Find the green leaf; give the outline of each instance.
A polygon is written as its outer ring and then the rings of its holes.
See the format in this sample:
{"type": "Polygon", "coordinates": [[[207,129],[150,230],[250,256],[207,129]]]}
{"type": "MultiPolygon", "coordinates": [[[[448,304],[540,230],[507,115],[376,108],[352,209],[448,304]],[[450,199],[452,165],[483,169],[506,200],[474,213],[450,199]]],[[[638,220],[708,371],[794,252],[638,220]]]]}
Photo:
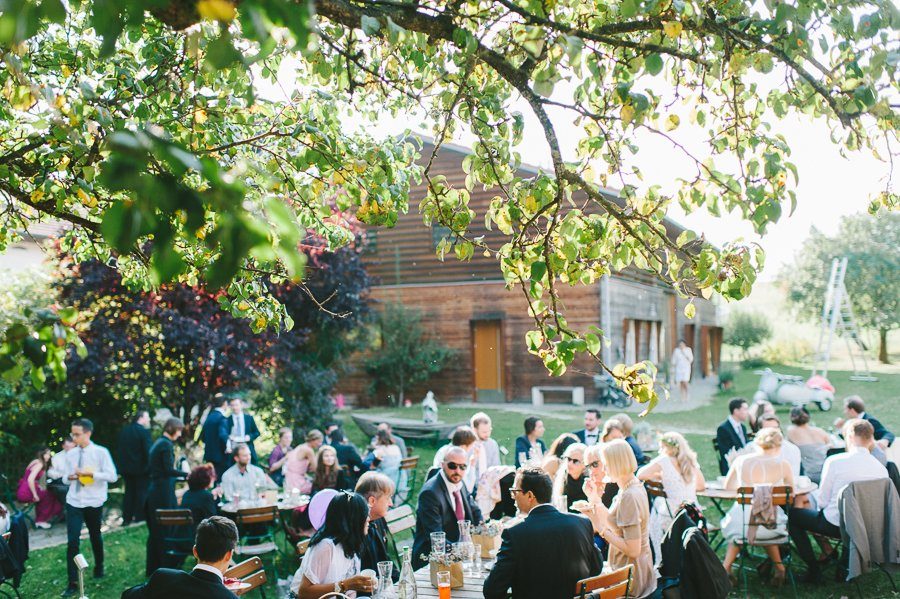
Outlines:
{"type": "Polygon", "coordinates": [[[647,56],[645,60],[644,66],[648,73],[655,76],[660,73],[663,67],[663,59],[658,53],[654,53],[647,56]]]}
{"type": "Polygon", "coordinates": [[[530,276],[531,280],[536,283],[540,283],[543,279],[547,272],[547,266],[545,262],[541,261],[537,261],[532,263],[530,276]]]}
{"type": "Polygon", "coordinates": [[[377,34],[381,28],[381,24],[377,18],[366,15],[361,16],[361,28],[365,34],[371,36],[377,34]]]}
{"type": "Polygon", "coordinates": [[[684,308],[684,314],[687,319],[694,319],[696,312],[696,307],[693,302],[689,302],[684,308]]]}
{"type": "Polygon", "coordinates": [[[587,349],[590,353],[595,355],[599,355],[602,346],[600,338],[596,334],[590,333],[585,334],[585,341],[587,345],[587,349]]]}
{"type": "Polygon", "coordinates": [[[218,37],[209,43],[207,47],[206,58],[207,63],[215,69],[223,69],[233,64],[242,62],[242,55],[234,46],[233,40],[226,30],[218,37]]]}

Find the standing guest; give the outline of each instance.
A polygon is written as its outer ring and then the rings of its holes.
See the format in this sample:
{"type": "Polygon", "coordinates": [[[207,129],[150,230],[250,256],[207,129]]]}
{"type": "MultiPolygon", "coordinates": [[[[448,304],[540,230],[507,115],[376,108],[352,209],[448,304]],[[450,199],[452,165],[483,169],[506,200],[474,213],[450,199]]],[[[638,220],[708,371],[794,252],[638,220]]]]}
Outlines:
{"type": "Polygon", "coordinates": [[[716,435],[719,451],[719,467],[721,475],[726,475],[728,468],[727,454],[733,449],[738,450],[747,445],[747,432],[743,423],[747,421],[749,413],[747,401],[742,398],[734,398],[728,403],[729,417],[718,426],[716,435]]]}
{"type": "Polygon", "coordinates": [[[626,436],[625,433],[625,426],[621,421],[615,418],[610,418],[604,425],[601,435],[601,442],[606,443],[618,439],[624,440],[626,436]]]}
{"type": "Polygon", "coordinates": [[[333,421],[329,421],[324,428],[324,443],[328,445],[333,445],[334,441],[333,442],[332,435],[336,432],[340,432],[340,427],[339,423],[333,421]]]}
{"type": "Polygon", "coordinates": [[[346,469],[347,474],[354,483],[364,471],[362,458],[356,448],[350,443],[346,439],[343,433],[339,428],[331,433],[331,445],[335,448],[338,462],[346,469]]]}
{"type": "Polygon", "coordinates": [[[747,421],[751,432],[755,434],[762,426],[762,417],[770,415],[775,415],[775,409],[771,402],[764,400],[756,400],[748,411],[748,419],[747,421]]]}
{"type": "Polygon", "coordinates": [[[65,504],[68,487],[65,481],[65,461],[67,452],[75,448],[75,444],[72,439],[71,435],[67,434],[62,441],[62,449],[51,457],[50,465],[47,471],[47,487],[54,495],[62,506],[65,504]]]}
{"type": "Polygon", "coordinates": [[[308,472],[314,472],[316,468],[316,451],[323,445],[324,437],[320,431],[313,429],[307,433],[304,443],[299,445],[288,453],[283,469],[284,475],[284,489],[289,490],[297,489],[301,494],[309,494],[312,490],[312,483],[308,476],[308,472]]]}
{"type": "Polygon", "coordinates": [[[440,467],[443,462],[443,457],[450,448],[455,447],[460,447],[465,451],[469,457],[469,466],[464,477],[464,482],[469,493],[474,492],[477,486],[478,479],[476,473],[481,456],[476,434],[472,428],[468,426],[461,426],[456,428],[451,437],[451,442],[438,450],[433,461],[432,469],[436,471],[440,467]]]}
{"type": "Polygon", "coordinates": [[[216,479],[214,466],[210,464],[204,464],[193,468],[187,479],[188,489],[181,498],[181,508],[190,509],[195,524],[218,514],[217,499],[212,489],[216,479]]]}
{"type": "Polygon", "coordinates": [[[482,522],[482,514],[477,505],[465,491],[463,478],[468,465],[468,457],[465,451],[458,447],[453,447],[446,453],[439,474],[433,477],[424,484],[419,497],[416,515],[417,526],[413,546],[413,566],[416,570],[425,564],[421,556],[430,554],[431,550],[430,532],[445,532],[447,541],[453,543],[459,540],[458,520],[470,520],[474,526],[482,522]]]}
{"type": "Polygon", "coordinates": [[[150,576],[158,569],[164,566],[163,561],[165,549],[162,540],[166,530],[156,523],[156,509],[172,509],[178,506],[175,494],[175,481],[187,477],[184,472],[175,468],[174,444],[181,436],[185,425],[179,418],[169,418],[164,425],[162,436],[154,443],[150,451],[149,470],[150,483],[146,503],[146,517],[148,528],[148,536],[146,562],[146,575],[150,576]]]}
{"type": "Polygon", "coordinates": [[[657,585],[649,538],[649,504],[647,494],[641,482],[633,475],[638,466],[633,452],[625,439],[617,439],[604,444],[601,450],[601,458],[608,476],[617,484],[619,490],[612,503],[612,507],[608,509],[600,502],[593,502],[589,507],[583,508],[583,512],[590,518],[595,530],[609,546],[608,563],[613,570],[632,565],[633,570],[629,596],[640,598],[651,596],[657,585]]]}
{"type": "Polygon", "coordinates": [[[563,455],[564,468],[559,468],[553,484],[553,496],[554,500],[565,495],[567,504],[566,509],[571,511],[573,504],[577,501],[588,501],[583,489],[586,478],[584,455],[587,448],[583,443],[575,443],[568,446],[563,455]]]}
{"type": "Polygon", "coordinates": [[[327,510],[324,525],[313,535],[307,552],[293,578],[290,597],[302,599],[317,599],[329,593],[343,593],[352,599],[361,594],[369,597],[375,589],[375,578],[361,575],[361,554],[368,534],[369,506],[363,496],[353,493],[340,493],[331,500],[327,510]]]}
{"type": "Polygon", "coordinates": [[[66,597],[75,596],[78,592],[78,569],[73,560],[80,550],[80,537],[82,526],[87,525],[94,558],[93,576],[98,579],[104,577],[104,550],[101,532],[102,508],[108,497],[108,484],[116,481],[118,477],[112,457],[107,449],[92,442],[93,423],[84,417],[73,421],[71,427],[71,435],[77,447],[66,454],[65,479],[70,486],[66,498],[67,554],[68,585],[62,596],[66,597]]]}
{"type": "Polygon", "coordinates": [[[492,420],[485,412],[478,412],[471,417],[470,424],[475,433],[477,438],[476,442],[479,448],[479,462],[477,466],[476,479],[477,481],[482,473],[486,472],[488,468],[501,465],[500,447],[496,440],[491,437],[492,433],[492,420]]]}
{"type": "Polygon", "coordinates": [[[218,478],[231,466],[231,459],[226,451],[228,438],[226,408],[228,401],[227,396],[218,392],[214,397],[208,414],[203,424],[201,432],[201,438],[204,444],[204,461],[214,464],[218,478]]]}
{"type": "Polygon", "coordinates": [[[795,480],[797,480],[800,474],[802,459],[800,449],[783,436],[784,434],[780,426],[780,422],[777,416],[773,414],[765,414],[760,417],[760,430],[767,428],[774,428],[782,432],[783,439],[781,445],[781,458],[788,462],[790,466],[795,480]]]}
{"type": "Polygon", "coordinates": [[[662,483],[667,498],[656,497],[650,517],[650,537],[658,565],[661,555],[661,544],[662,538],[682,504],[698,504],[697,491],[705,490],[705,480],[697,460],[697,455],[690,447],[687,441],[679,432],[667,432],[661,436],[659,444],[660,452],[658,456],[637,471],[636,477],[642,481],[657,481],[662,483]]]}
{"type": "Polygon", "coordinates": [[[620,413],[612,416],[612,418],[617,420],[622,423],[625,441],[630,445],[634,453],[639,466],[645,465],[650,460],[644,454],[640,446],[633,435],[634,423],[630,416],[624,413],[620,413]]]}
{"type": "Polygon", "coordinates": [[[525,461],[534,460],[541,460],[546,451],[546,447],[542,439],[545,429],[544,425],[541,419],[530,415],[524,422],[524,435],[519,437],[515,441],[515,464],[517,469],[522,466],[523,456],[525,461]]]}
{"type": "Polygon", "coordinates": [[[146,583],[130,588],[122,594],[121,599],[225,599],[236,599],[236,595],[224,586],[224,573],[230,566],[235,548],[238,541],[238,532],[235,523],[225,517],[213,516],[199,523],[196,530],[193,553],[198,563],[190,573],[180,570],[163,568],[156,571],[146,583]]]}
{"type": "Polygon", "coordinates": [[[514,485],[510,490],[519,511],[525,518],[521,523],[503,531],[501,544],[495,564],[485,581],[483,592],[485,599],[504,599],[510,594],[517,599],[571,599],[578,580],[601,574],[602,564],[599,553],[594,545],[591,523],[583,517],[562,513],[550,504],[552,483],[549,476],[539,468],[523,468],[517,472],[514,485]]]}
{"type": "Polygon", "coordinates": [[[811,481],[817,484],[820,482],[822,467],[827,456],[827,452],[833,445],[831,436],[824,430],[811,424],[809,412],[802,406],[794,406],[789,413],[792,424],[787,430],[787,438],[799,449],[801,456],[801,462],[804,471],[811,481]]]}
{"type": "MultiPolygon", "coordinates": [[[[388,511],[392,506],[392,498],[394,494],[394,483],[388,477],[376,472],[366,472],[359,478],[354,491],[365,499],[369,507],[369,529],[363,545],[361,556],[361,569],[369,569],[377,571],[377,562],[392,561],[388,552],[388,530],[385,518],[388,511]]],[[[392,578],[395,583],[399,580],[399,571],[395,563],[392,572],[392,578]]]]}
{"type": "Polygon", "coordinates": [[[681,401],[688,401],[689,397],[689,386],[694,358],[692,350],[686,343],[684,339],[680,339],[672,355],[672,364],[675,384],[679,386],[681,401]]]}
{"type": "Polygon", "coordinates": [[[138,523],[144,519],[144,509],[149,481],[148,477],[149,461],[149,452],[152,441],[149,429],[150,423],[150,416],[148,410],[138,410],[129,424],[121,430],[118,438],[117,461],[118,472],[122,474],[125,488],[122,508],[123,520],[123,525],[127,525],[133,521],[138,523]]]}
{"type": "Polygon", "coordinates": [[[35,526],[42,529],[49,529],[52,525],[52,520],[61,514],[62,506],[53,493],[44,486],[43,481],[51,459],[51,450],[47,447],[42,447],[36,453],[34,458],[27,466],[24,474],[18,483],[16,494],[16,500],[22,503],[35,503],[35,526]]]}
{"type": "Polygon", "coordinates": [[[250,463],[251,459],[249,448],[243,444],[237,444],[234,453],[234,465],[223,474],[221,483],[223,495],[226,501],[234,501],[236,496],[241,500],[256,501],[259,490],[276,489],[277,485],[266,474],[262,469],[250,463]]]}
{"type": "Polygon", "coordinates": [[[541,463],[541,468],[553,479],[558,471],[561,463],[562,465],[564,452],[572,444],[579,443],[578,438],[574,433],[563,433],[556,438],[551,444],[541,463]]]}
{"type": "Polygon", "coordinates": [[[287,454],[292,450],[293,432],[289,427],[282,427],[279,431],[278,442],[268,458],[268,469],[269,475],[280,487],[284,480],[283,467],[287,459],[287,454]]]}
{"type": "Polygon", "coordinates": [[[817,509],[801,508],[791,508],[789,523],[790,536],[800,556],[807,565],[807,572],[802,581],[815,584],[821,582],[820,562],[816,559],[807,532],[837,539],[841,539],[839,501],[841,491],[849,484],[853,482],[888,478],[887,470],[872,454],[867,448],[874,440],[874,428],[870,422],[857,418],[846,421],[843,431],[847,446],[847,451],[832,456],[826,459],[822,473],[821,484],[815,495],[817,509]]]}
{"type": "Polygon", "coordinates": [[[352,488],[352,484],[344,469],[338,461],[335,448],[329,445],[323,445],[319,450],[316,458],[317,466],[316,464],[315,476],[312,485],[312,493],[314,494],[324,489],[347,490],[352,488]]]}
{"type": "Polygon", "coordinates": [[[895,435],[884,427],[881,422],[866,412],[863,400],[857,394],[844,399],[844,414],[847,419],[859,418],[867,421],[872,425],[874,432],[874,441],[885,451],[894,441],[895,435]]]}
{"type": "Polygon", "coordinates": [[[598,409],[590,408],[584,412],[584,428],[573,433],[576,435],[581,443],[589,447],[600,442],[601,427],[602,423],[601,417],[601,413],[598,409]]]}
{"type": "Polygon", "coordinates": [[[371,438],[370,445],[374,446],[376,443],[378,431],[385,431],[391,438],[394,444],[398,446],[401,452],[401,457],[408,457],[407,447],[404,439],[393,433],[390,423],[385,422],[378,424],[376,431],[376,435],[371,438]]]}
{"type": "Polygon", "coordinates": [[[252,415],[244,412],[244,406],[243,399],[239,397],[232,397],[229,402],[231,413],[229,417],[221,426],[227,427],[227,434],[228,440],[232,449],[239,444],[243,444],[247,446],[251,455],[251,460],[254,465],[257,461],[257,456],[254,443],[260,434],[254,419],[252,415]]]}

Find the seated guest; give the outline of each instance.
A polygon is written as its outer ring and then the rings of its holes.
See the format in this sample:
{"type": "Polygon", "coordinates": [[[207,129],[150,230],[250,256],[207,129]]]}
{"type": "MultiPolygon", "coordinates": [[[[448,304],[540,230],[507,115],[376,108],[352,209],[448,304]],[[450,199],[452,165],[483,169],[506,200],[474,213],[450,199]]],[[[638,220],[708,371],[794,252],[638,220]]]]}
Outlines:
{"type": "Polygon", "coordinates": [[[332,431],[330,437],[331,441],[330,445],[335,448],[338,461],[346,471],[347,475],[355,485],[355,482],[364,471],[362,458],[356,448],[350,443],[346,439],[343,432],[339,428],[332,431]]]}
{"type": "Polygon", "coordinates": [[[492,421],[490,417],[483,412],[478,412],[470,418],[470,425],[477,437],[476,444],[478,448],[478,462],[476,466],[475,481],[479,480],[481,474],[485,472],[489,468],[501,465],[500,447],[496,440],[491,438],[492,430],[492,421]]]}
{"type": "Polygon", "coordinates": [[[571,599],[578,580],[600,574],[602,565],[598,550],[593,543],[592,527],[588,520],[580,516],[562,513],[550,504],[552,484],[549,476],[538,467],[526,467],[517,472],[514,486],[510,489],[519,511],[525,518],[521,523],[502,531],[502,542],[495,564],[484,583],[483,592],[485,599],[504,599],[510,594],[517,599],[571,599]]]}
{"type": "Polygon", "coordinates": [[[541,460],[546,451],[546,447],[542,439],[545,428],[541,419],[532,416],[525,419],[524,424],[524,435],[519,437],[515,441],[515,465],[517,468],[522,466],[523,455],[525,461],[534,460],[541,460]]]}
{"type": "Polygon", "coordinates": [[[769,401],[763,400],[756,400],[749,408],[747,421],[752,433],[756,433],[762,426],[762,417],[768,415],[775,415],[774,407],[769,401]]]}
{"type": "Polygon", "coordinates": [[[590,518],[595,530],[609,545],[608,562],[612,571],[632,564],[633,572],[629,595],[638,598],[650,597],[657,587],[655,570],[649,540],[649,504],[647,494],[642,484],[634,475],[637,465],[634,454],[627,442],[621,438],[602,444],[601,458],[607,474],[617,485],[619,490],[612,503],[612,507],[608,509],[601,503],[594,501],[589,507],[583,508],[583,512],[590,518]]]}
{"type": "Polygon", "coordinates": [[[587,497],[583,490],[586,479],[584,456],[587,447],[583,443],[575,443],[568,446],[562,457],[566,468],[559,468],[553,484],[553,496],[554,500],[564,495],[567,503],[566,509],[571,510],[573,504],[577,501],[587,501],[587,497]]]}
{"type": "Polygon", "coordinates": [[[584,428],[574,432],[580,442],[589,447],[600,442],[601,424],[602,424],[600,410],[593,408],[588,408],[584,414],[584,428]]]}
{"type": "Polygon", "coordinates": [[[605,443],[617,439],[625,439],[625,428],[623,423],[619,420],[611,417],[604,425],[601,435],[601,442],[605,443]]]}
{"type": "Polygon", "coordinates": [[[211,489],[216,481],[214,464],[207,463],[193,468],[187,479],[188,489],[182,497],[180,507],[190,509],[195,523],[200,522],[209,517],[216,515],[218,511],[216,498],[211,489]]]}
{"type": "Polygon", "coordinates": [[[268,472],[273,481],[280,486],[283,484],[284,476],[282,469],[287,459],[287,454],[292,450],[293,432],[289,427],[282,427],[279,431],[278,443],[273,449],[268,459],[268,472]]]}
{"type": "Polygon", "coordinates": [[[408,491],[407,478],[407,472],[400,467],[403,458],[401,448],[395,443],[394,438],[386,429],[378,429],[376,436],[376,442],[372,450],[364,461],[370,468],[387,476],[392,480],[397,481],[394,500],[398,503],[404,501],[408,491]]]}
{"type": "Polygon", "coordinates": [[[277,485],[268,477],[262,469],[250,463],[251,455],[248,446],[239,443],[234,450],[234,458],[235,464],[223,474],[221,484],[224,497],[226,501],[234,501],[237,496],[240,500],[257,501],[259,490],[276,489],[277,485]]]}
{"type": "Polygon", "coordinates": [[[820,565],[814,553],[807,533],[809,532],[837,539],[841,538],[839,509],[838,502],[841,491],[852,482],[888,478],[887,469],[866,448],[874,439],[874,428],[870,422],[855,418],[845,422],[843,431],[848,451],[827,458],[823,467],[820,487],[814,494],[818,509],[794,508],[790,509],[790,536],[796,547],[797,552],[807,565],[807,573],[803,579],[804,582],[817,583],[821,581],[820,565]]]}
{"type": "MultiPolygon", "coordinates": [[[[800,476],[801,463],[802,461],[800,449],[788,440],[784,438],[784,434],[782,430],[781,457],[789,463],[795,480],[800,476]]],[[[777,416],[773,414],[764,414],[759,418],[760,426],[760,430],[767,428],[774,428],[781,431],[780,422],[777,416]]]]}
{"type": "Polygon", "coordinates": [[[474,526],[482,522],[481,511],[464,488],[463,478],[468,466],[468,456],[460,447],[453,447],[446,453],[439,473],[424,484],[419,497],[416,513],[416,530],[413,547],[413,566],[416,570],[424,565],[422,557],[431,553],[430,533],[444,531],[448,542],[455,543],[459,538],[458,520],[470,520],[474,526]]]}
{"type": "MultiPolygon", "coordinates": [[[[370,569],[376,571],[378,562],[387,561],[393,561],[387,552],[388,532],[385,516],[392,506],[392,497],[394,493],[394,484],[388,477],[376,472],[367,472],[362,475],[356,485],[355,492],[365,499],[369,507],[369,526],[367,535],[363,545],[361,556],[361,569],[370,569]]],[[[392,572],[392,578],[396,583],[399,579],[399,570],[395,563],[392,572]]]]}
{"type": "Polygon", "coordinates": [[[52,456],[49,467],[47,471],[47,489],[52,492],[59,501],[61,505],[64,505],[68,487],[64,479],[66,453],[76,446],[70,434],[67,434],[62,441],[62,449],[52,456]]]}
{"type": "Polygon", "coordinates": [[[598,501],[608,508],[612,505],[612,501],[618,492],[618,487],[616,483],[610,480],[603,465],[601,457],[602,443],[586,448],[584,458],[587,475],[583,489],[589,502],[593,503],[598,501]]]}
{"type": "Polygon", "coordinates": [[[376,430],[376,435],[371,438],[370,445],[372,446],[376,445],[378,431],[384,431],[391,439],[393,443],[399,447],[403,458],[408,457],[407,448],[404,439],[392,432],[391,424],[384,422],[379,424],[376,430]]]}
{"type": "Polygon", "coordinates": [[[881,422],[866,412],[863,400],[857,394],[844,399],[844,414],[847,419],[859,418],[868,421],[872,426],[874,430],[874,441],[885,451],[893,442],[896,436],[884,427],[881,422]]]}
{"type": "Polygon", "coordinates": [[[626,414],[620,413],[612,416],[612,418],[621,422],[623,427],[624,438],[632,448],[639,466],[646,464],[650,460],[644,454],[632,433],[634,426],[633,420],[626,414]]]}
{"type": "Polygon", "coordinates": [[[161,568],[155,571],[146,583],[128,589],[122,594],[121,599],[235,599],[236,595],[226,588],[223,581],[224,572],[229,568],[238,539],[238,532],[235,524],[230,519],[214,516],[200,522],[197,527],[193,551],[198,563],[190,573],[175,569],[161,568]]]}
{"type": "Polygon", "coordinates": [[[661,541],[672,522],[673,517],[684,503],[698,504],[697,491],[705,490],[705,480],[697,460],[697,455],[690,447],[687,441],[679,432],[667,432],[661,436],[659,444],[660,451],[658,456],[639,469],[636,475],[639,480],[644,481],[652,480],[661,482],[667,498],[656,497],[650,517],[650,537],[658,565],[661,556],[661,541]]]}
{"type": "Polygon", "coordinates": [[[35,526],[44,529],[52,528],[52,520],[61,515],[63,506],[53,493],[45,487],[44,482],[46,472],[50,464],[52,455],[50,449],[46,446],[39,449],[32,460],[27,466],[24,474],[18,483],[16,494],[16,500],[22,503],[35,503],[35,526]]]}
{"type": "Polygon", "coordinates": [[[748,404],[744,398],[734,398],[728,403],[729,414],[728,418],[718,426],[716,435],[719,451],[719,467],[721,475],[726,475],[728,468],[727,454],[733,449],[742,449],[747,443],[747,432],[743,424],[748,418],[748,404]]]}
{"type": "Polygon", "coordinates": [[[344,469],[337,460],[337,456],[335,448],[329,445],[323,445],[319,450],[317,457],[317,465],[312,487],[314,494],[324,489],[346,490],[351,488],[351,482],[344,469]]]}
{"type": "MultiPolygon", "coordinates": [[[[781,457],[782,436],[780,430],[773,428],[763,428],[754,439],[755,453],[740,456],[732,463],[724,485],[727,490],[735,490],[740,487],[764,484],[794,486],[794,479],[790,464],[781,457]]],[[[729,543],[723,564],[730,577],[734,578],[730,568],[741,551],[738,541],[744,538],[751,511],[751,505],[742,505],[735,502],[721,522],[721,531],[723,536],[729,543]]],[[[776,513],[776,528],[770,529],[760,526],[757,530],[757,539],[761,540],[777,538],[786,535],[787,515],[779,508],[776,513]]],[[[766,544],[765,549],[775,568],[772,581],[776,587],[784,583],[786,570],[781,560],[778,546],[766,544]]]]}
{"type": "Polygon", "coordinates": [[[293,578],[290,597],[302,599],[318,599],[328,593],[343,593],[352,598],[359,593],[369,597],[375,589],[375,579],[361,574],[361,554],[368,531],[369,506],[361,495],[344,492],[335,496],[328,505],[324,524],[311,538],[308,550],[293,578]]]}
{"type": "Polygon", "coordinates": [[[790,415],[792,425],[787,430],[787,439],[797,447],[801,455],[801,462],[805,475],[818,484],[820,480],[822,467],[827,456],[827,452],[833,445],[831,436],[825,430],[810,424],[810,416],[805,407],[798,406],[791,408],[790,415]]]}
{"type": "Polygon", "coordinates": [[[541,463],[541,468],[553,479],[556,475],[560,465],[563,461],[563,456],[566,449],[571,445],[579,442],[577,436],[573,433],[565,433],[558,436],[551,444],[541,463]]]}
{"type": "Polygon", "coordinates": [[[307,433],[304,443],[299,445],[288,453],[283,469],[284,477],[284,487],[287,492],[296,489],[303,494],[309,494],[312,490],[312,483],[308,476],[309,472],[314,472],[316,468],[316,453],[323,443],[325,437],[320,431],[313,429],[307,433]]]}
{"type": "Polygon", "coordinates": [[[445,454],[451,447],[459,447],[463,449],[469,457],[469,467],[466,471],[464,478],[464,482],[470,494],[475,491],[477,484],[477,479],[476,475],[477,465],[480,459],[480,446],[476,444],[477,438],[475,432],[470,426],[460,426],[455,429],[451,437],[451,442],[438,449],[433,460],[432,469],[436,470],[440,468],[445,454]]]}

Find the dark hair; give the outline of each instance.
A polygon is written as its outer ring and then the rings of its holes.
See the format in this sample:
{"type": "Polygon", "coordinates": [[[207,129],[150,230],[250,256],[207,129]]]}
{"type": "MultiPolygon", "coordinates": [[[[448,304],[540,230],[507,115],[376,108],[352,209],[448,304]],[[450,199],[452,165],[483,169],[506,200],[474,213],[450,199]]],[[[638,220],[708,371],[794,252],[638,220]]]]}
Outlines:
{"type": "Polygon", "coordinates": [[[136,423],[142,418],[144,414],[149,414],[148,410],[144,409],[140,409],[135,412],[135,413],[132,418],[131,422],[136,423]]]}
{"type": "Polygon", "coordinates": [[[192,491],[198,491],[207,489],[216,478],[215,470],[213,464],[207,463],[193,468],[187,478],[188,487],[192,491]]]}
{"type": "Polygon", "coordinates": [[[172,417],[167,419],[164,425],[163,429],[165,433],[172,435],[179,431],[183,430],[185,426],[181,419],[172,417]]]}
{"type": "Polygon", "coordinates": [[[739,397],[737,397],[730,400],[728,406],[729,414],[733,414],[737,410],[744,404],[748,403],[746,399],[739,397]]]}
{"type": "Polygon", "coordinates": [[[229,402],[229,398],[227,394],[219,392],[215,394],[212,400],[211,404],[213,408],[223,407],[222,406],[229,402]]]}
{"type": "Polygon", "coordinates": [[[364,541],[364,528],[369,515],[369,509],[367,501],[360,494],[345,491],[340,492],[331,499],[327,509],[324,524],[312,537],[309,546],[311,548],[323,540],[329,538],[336,544],[340,544],[347,559],[351,558],[361,552],[364,541]]]}
{"type": "Polygon", "coordinates": [[[455,446],[465,446],[470,445],[475,442],[477,438],[473,430],[468,426],[461,426],[456,428],[451,437],[451,444],[455,446]]]}
{"type": "Polygon", "coordinates": [[[376,443],[382,445],[391,445],[395,443],[392,436],[387,430],[381,429],[376,431],[376,443]]]}
{"type": "Polygon", "coordinates": [[[63,437],[63,441],[64,443],[67,442],[74,443],[74,440],[71,434],[67,434],[63,437]]]}
{"type": "Polygon", "coordinates": [[[198,558],[202,562],[214,563],[222,560],[229,551],[233,551],[238,541],[238,531],[234,522],[227,518],[220,516],[210,516],[197,525],[194,543],[198,558]]]}
{"type": "Polygon", "coordinates": [[[46,469],[48,463],[44,459],[45,453],[49,452],[51,449],[47,446],[39,446],[35,453],[35,459],[39,461],[42,465],[42,469],[46,469]]]}
{"type": "Polygon", "coordinates": [[[845,407],[853,410],[858,413],[862,413],[865,412],[865,408],[863,400],[858,396],[848,396],[850,397],[845,398],[844,403],[845,407]]]}
{"type": "Polygon", "coordinates": [[[845,433],[849,432],[856,438],[863,441],[870,441],[874,439],[874,426],[869,422],[861,418],[849,419],[845,425],[845,433]]]}
{"type": "Polygon", "coordinates": [[[808,411],[802,406],[796,406],[791,409],[790,414],[790,419],[793,424],[798,426],[806,424],[810,421],[810,416],[808,411]]]}
{"type": "Polygon", "coordinates": [[[528,416],[524,421],[524,427],[525,435],[530,435],[535,429],[537,424],[542,419],[534,416],[528,416]]]}
{"type": "Polygon", "coordinates": [[[78,418],[72,421],[71,426],[77,426],[81,428],[85,432],[93,432],[93,424],[90,419],[84,418],[78,418]]]}
{"type": "Polygon", "coordinates": [[[589,408],[585,410],[586,415],[588,413],[594,414],[599,420],[601,417],[601,413],[598,409],[594,408],[589,408]]]}
{"type": "Polygon", "coordinates": [[[533,493],[538,503],[544,504],[551,502],[553,484],[551,478],[542,468],[536,467],[527,467],[518,469],[518,473],[520,490],[524,493],[529,491],[533,493]]]}
{"type": "Polygon", "coordinates": [[[768,421],[774,421],[780,429],[780,421],[778,417],[773,414],[766,414],[761,416],[760,416],[759,420],[760,424],[764,423],[768,421]]]}
{"type": "Polygon", "coordinates": [[[551,446],[550,453],[556,457],[561,458],[568,447],[573,444],[579,442],[579,439],[574,435],[570,433],[566,433],[557,438],[551,446]]]}
{"type": "Polygon", "coordinates": [[[330,433],[330,439],[332,444],[339,444],[345,441],[345,437],[343,433],[340,429],[336,429],[330,433]]]}

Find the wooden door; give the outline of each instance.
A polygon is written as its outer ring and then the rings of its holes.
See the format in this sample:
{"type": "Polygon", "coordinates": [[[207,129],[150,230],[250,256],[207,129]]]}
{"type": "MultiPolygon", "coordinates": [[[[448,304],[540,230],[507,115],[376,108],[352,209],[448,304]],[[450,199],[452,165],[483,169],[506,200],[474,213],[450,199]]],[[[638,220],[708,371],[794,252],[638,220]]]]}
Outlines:
{"type": "Polygon", "coordinates": [[[472,321],[472,351],[476,401],[482,400],[491,401],[504,401],[503,382],[503,352],[501,330],[501,321],[497,320],[472,321]]]}

